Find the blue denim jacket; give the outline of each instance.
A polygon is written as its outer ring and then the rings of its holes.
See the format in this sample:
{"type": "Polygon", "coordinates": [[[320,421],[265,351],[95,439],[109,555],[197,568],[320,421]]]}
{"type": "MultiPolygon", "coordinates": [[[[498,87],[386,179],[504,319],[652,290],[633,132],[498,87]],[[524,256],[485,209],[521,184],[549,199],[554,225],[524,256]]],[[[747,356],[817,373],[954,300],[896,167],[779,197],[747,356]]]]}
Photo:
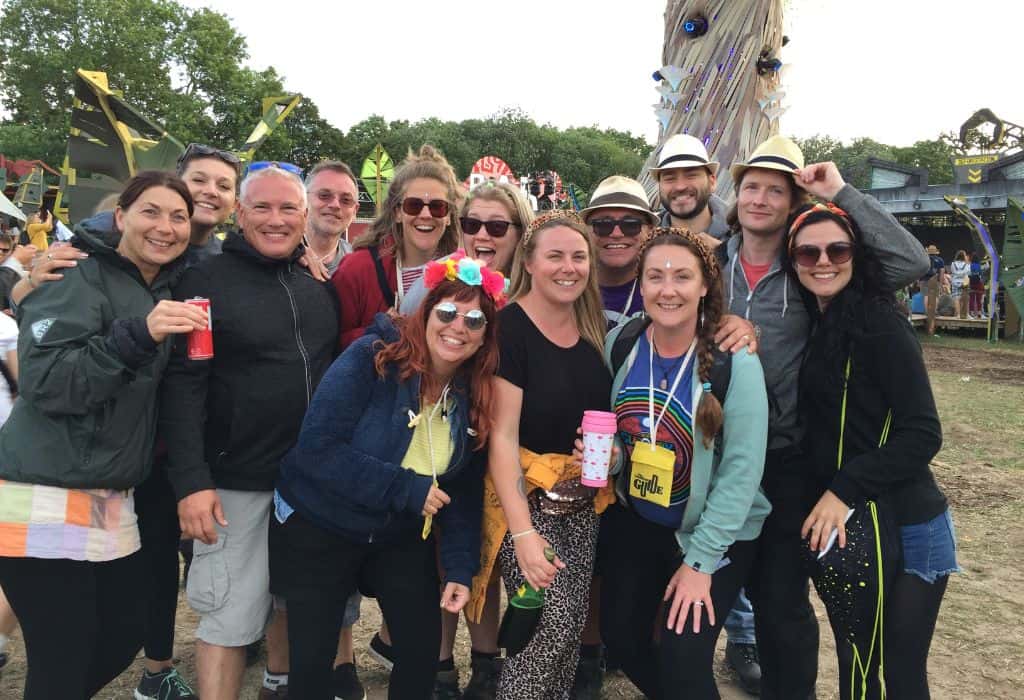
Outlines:
{"type": "MultiPolygon", "coordinates": [[[[382,379],[373,368],[378,341],[390,342],[397,339],[397,332],[386,315],[378,314],[366,333],[337,358],[320,383],[304,419],[297,445],[283,458],[277,489],[286,502],[304,517],[326,529],[363,542],[389,542],[419,537],[423,523],[422,508],[432,480],[400,466],[411,440],[410,411],[419,412],[419,375],[401,382],[393,369],[382,379]]],[[[454,450],[447,470],[438,477],[440,486],[452,498],[435,519],[440,535],[441,561],[447,581],[469,585],[479,566],[479,546],[485,450],[474,450],[475,436],[468,424],[468,388],[456,383],[450,395],[456,403],[448,418],[454,450]]]]}

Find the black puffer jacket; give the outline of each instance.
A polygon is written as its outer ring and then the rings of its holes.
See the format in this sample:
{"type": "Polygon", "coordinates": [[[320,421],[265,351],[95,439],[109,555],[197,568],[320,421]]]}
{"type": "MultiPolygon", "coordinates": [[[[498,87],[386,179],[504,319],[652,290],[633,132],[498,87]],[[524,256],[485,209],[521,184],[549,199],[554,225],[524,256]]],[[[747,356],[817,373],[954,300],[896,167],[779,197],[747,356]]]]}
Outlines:
{"type": "Polygon", "coordinates": [[[160,406],[160,433],[168,449],[168,474],[178,500],[203,489],[221,488],[257,491],[272,491],[281,458],[294,443],[313,392],[334,358],[338,335],[338,307],[332,286],[314,280],[298,262],[301,246],[287,260],[271,259],[260,254],[239,234],[230,234],[224,242],[223,253],[186,270],[174,291],[174,298],[182,300],[198,296],[210,299],[215,357],[211,360],[189,361],[184,337],[176,343],[165,377],[160,406]]]}

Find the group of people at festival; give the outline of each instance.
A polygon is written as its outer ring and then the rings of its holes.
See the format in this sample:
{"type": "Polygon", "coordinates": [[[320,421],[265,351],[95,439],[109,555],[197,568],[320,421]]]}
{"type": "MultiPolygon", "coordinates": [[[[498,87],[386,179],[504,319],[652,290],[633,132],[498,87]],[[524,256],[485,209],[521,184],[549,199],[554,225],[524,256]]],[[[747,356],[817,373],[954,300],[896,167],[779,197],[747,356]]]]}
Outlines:
{"type": "MultiPolygon", "coordinates": [[[[918,283],[922,311],[926,317],[925,329],[928,335],[936,335],[936,316],[979,320],[986,317],[987,305],[984,276],[989,270],[989,261],[976,252],[957,250],[951,263],[947,266],[939,250],[933,243],[926,247],[930,262],[929,268],[918,283]]],[[[912,298],[912,312],[914,302],[917,298],[912,298]]]]}
{"type": "Polygon", "coordinates": [[[834,163],[806,164],[791,140],[773,136],[729,170],[736,198],[731,207],[714,194],[719,170],[699,139],[676,134],[653,157],[660,212],[637,181],[615,174],[599,184],[585,209],[534,215],[518,187],[489,182],[466,193],[444,157],[428,145],[404,159],[370,228],[350,243],[347,233],[359,207],[356,177],[343,162],[321,162],[304,176],[285,163],[247,169],[229,152],[193,143],[180,158],[177,173],[144,171],[128,181],[113,207],[77,224],[72,246],[53,246],[11,293],[19,324],[17,398],[0,434],[0,584],[21,626],[27,656],[26,699],[90,698],[146,651],[136,699],[240,698],[247,646],[264,638],[267,657],[260,698],[365,698],[354,663],[352,630],[364,595],[376,599],[384,621],[369,650],[390,668],[389,698],[535,699],[599,698],[604,657],[650,698],[718,698],[712,658],[723,625],[728,631],[727,657],[745,684],[770,699],[814,698],[820,640],[808,580],[820,553],[845,551],[851,513],[865,509],[894,527],[896,567],[884,571],[884,632],[866,648],[847,641],[846,608],[831,606],[842,698],[928,698],[926,656],[949,575],[958,570],[951,511],[928,466],[941,444],[940,425],[920,347],[892,295],[930,267],[924,248],[872,199],[845,183],[834,163]],[[500,655],[500,581],[511,596],[524,582],[545,592],[539,623],[523,650],[500,655]],[[181,538],[195,541],[185,594],[197,617],[195,693],[172,665],[181,538]],[[581,419],[585,411],[614,411],[616,430],[607,487],[581,483],[581,419]],[[469,625],[472,676],[462,687],[453,657],[460,612],[469,625]],[[213,358],[190,358],[188,334],[212,331],[213,358]],[[641,488],[654,475],[665,487],[641,488]],[[209,311],[187,301],[208,298],[209,311]]]}

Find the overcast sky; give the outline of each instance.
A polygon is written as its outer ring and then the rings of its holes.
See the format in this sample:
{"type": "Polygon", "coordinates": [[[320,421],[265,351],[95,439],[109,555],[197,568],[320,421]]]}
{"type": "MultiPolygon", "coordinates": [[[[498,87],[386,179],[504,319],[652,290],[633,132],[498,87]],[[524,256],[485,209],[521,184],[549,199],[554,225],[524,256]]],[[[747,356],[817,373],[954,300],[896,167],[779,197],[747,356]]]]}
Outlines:
{"type": "MultiPolygon", "coordinates": [[[[661,63],[665,0],[490,0],[345,0],[333,3],[304,0],[185,0],[187,5],[211,7],[226,14],[247,39],[254,69],[273,65],[284,75],[286,86],[315,100],[323,117],[344,131],[374,112],[388,120],[436,117],[453,120],[488,116],[503,107],[519,107],[536,120],[561,127],[595,125],[620,129],[657,140],[657,122],[651,108],[658,98],[651,74],[661,63]]],[[[957,129],[979,107],[989,107],[1004,120],[1024,124],[1024,97],[1020,34],[1024,21],[1024,1],[1004,0],[787,0],[786,32],[792,40],[780,57],[791,65],[783,85],[789,110],[782,118],[782,133],[804,137],[820,132],[847,140],[863,135],[898,146],[957,129]]]]}

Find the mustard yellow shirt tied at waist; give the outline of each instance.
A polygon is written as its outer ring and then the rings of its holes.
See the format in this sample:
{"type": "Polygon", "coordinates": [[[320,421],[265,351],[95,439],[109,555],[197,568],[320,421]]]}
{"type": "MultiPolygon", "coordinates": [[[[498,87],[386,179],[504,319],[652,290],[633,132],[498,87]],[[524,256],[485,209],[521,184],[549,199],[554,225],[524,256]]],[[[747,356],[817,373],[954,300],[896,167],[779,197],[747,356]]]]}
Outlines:
{"type": "MultiPolygon", "coordinates": [[[[508,530],[508,524],[489,472],[484,479],[484,500],[481,527],[481,559],[479,572],[473,579],[471,599],[465,609],[467,618],[479,623],[486,599],[486,593],[503,539],[508,530]]],[[[538,454],[520,447],[519,455],[528,494],[536,489],[551,490],[557,483],[580,477],[580,465],[572,463],[571,456],[557,453],[538,454]]],[[[594,500],[594,510],[599,514],[615,501],[614,489],[610,478],[608,485],[597,490],[594,500]]]]}

